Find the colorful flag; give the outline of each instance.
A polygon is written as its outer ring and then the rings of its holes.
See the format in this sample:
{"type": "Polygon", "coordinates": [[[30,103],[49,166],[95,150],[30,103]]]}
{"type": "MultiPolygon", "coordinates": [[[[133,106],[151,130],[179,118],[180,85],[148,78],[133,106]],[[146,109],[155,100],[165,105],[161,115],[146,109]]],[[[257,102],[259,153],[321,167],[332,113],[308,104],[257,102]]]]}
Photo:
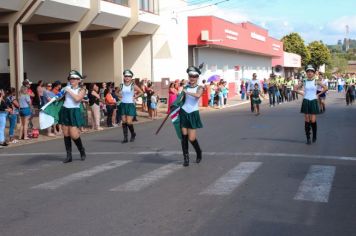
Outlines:
{"type": "Polygon", "coordinates": [[[170,117],[175,130],[177,135],[180,140],[182,139],[182,134],[180,124],[180,115],[179,117],[180,110],[184,103],[184,93],[182,92],[181,94],[177,96],[177,98],[174,103],[170,106],[170,111],[169,117],[170,117]]]}
{"type": "Polygon", "coordinates": [[[40,129],[45,129],[50,127],[53,125],[58,123],[59,119],[59,114],[60,110],[63,105],[64,101],[59,99],[63,97],[65,93],[65,89],[62,89],[57,95],[50,100],[47,104],[42,107],[40,112],[39,113],[39,119],[40,129]]]}
{"type": "Polygon", "coordinates": [[[40,110],[39,117],[40,129],[45,129],[50,127],[53,125],[58,123],[59,119],[59,114],[60,110],[63,105],[64,101],[54,101],[52,102],[40,110]]]}

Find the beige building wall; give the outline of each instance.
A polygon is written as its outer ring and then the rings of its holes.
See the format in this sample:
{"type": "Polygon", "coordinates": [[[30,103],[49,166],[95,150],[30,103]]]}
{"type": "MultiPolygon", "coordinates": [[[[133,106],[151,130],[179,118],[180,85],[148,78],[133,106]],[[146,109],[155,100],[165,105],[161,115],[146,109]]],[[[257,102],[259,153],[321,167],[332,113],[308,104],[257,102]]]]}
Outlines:
{"type": "Polygon", "coordinates": [[[132,70],[134,74],[134,78],[146,78],[151,79],[151,36],[147,35],[142,36],[129,36],[124,39],[124,50],[123,54],[124,58],[124,67],[132,70]]]}
{"type": "Polygon", "coordinates": [[[0,73],[10,73],[9,71],[8,62],[7,64],[9,57],[9,44],[7,43],[0,43],[0,73]]]}
{"type": "Polygon", "coordinates": [[[113,64],[113,42],[112,38],[95,38],[93,39],[83,39],[82,44],[83,73],[83,74],[87,76],[85,82],[91,83],[94,82],[108,82],[113,81],[114,77],[113,64]]]}
{"type": "Polygon", "coordinates": [[[28,79],[35,83],[40,80],[47,82],[53,82],[57,80],[65,82],[69,71],[70,71],[70,52],[68,43],[62,43],[40,42],[35,42],[33,43],[24,43],[24,70],[27,75],[28,79]]]}

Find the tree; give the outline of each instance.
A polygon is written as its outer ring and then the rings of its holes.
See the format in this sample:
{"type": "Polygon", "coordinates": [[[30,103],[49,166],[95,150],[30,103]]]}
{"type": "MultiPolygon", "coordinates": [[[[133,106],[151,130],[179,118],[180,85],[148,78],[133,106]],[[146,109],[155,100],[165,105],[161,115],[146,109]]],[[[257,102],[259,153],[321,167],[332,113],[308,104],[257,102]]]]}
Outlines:
{"type": "Polygon", "coordinates": [[[329,65],[331,61],[331,54],[329,50],[326,45],[319,41],[312,41],[308,46],[309,52],[310,50],[311,59],[309,60],[309,64],[311,64],[318,68],[322,65],[327,64],[325,65],[329,65]]]}
{"type": "Polygon", "coordinates": [[[332,54],[331,58],[331,62],[327,68],[327,72],[334,73],[332,72],[337,72],[344,73],[346,71],[348,63],[347,59],[337,54],[332,54]]]}
{"type": "Polygon", "coordinates": [[[284,46],[284,51],[297,54],[301,56],[302,61],[302,65],[303,67],[307,65],[309,63],[310,57],[310,53],[307,47],[305,46],[304,41],[298,33],[292,33],[290,34],[285,36],[280,40],[283,42],[284,46]]]}

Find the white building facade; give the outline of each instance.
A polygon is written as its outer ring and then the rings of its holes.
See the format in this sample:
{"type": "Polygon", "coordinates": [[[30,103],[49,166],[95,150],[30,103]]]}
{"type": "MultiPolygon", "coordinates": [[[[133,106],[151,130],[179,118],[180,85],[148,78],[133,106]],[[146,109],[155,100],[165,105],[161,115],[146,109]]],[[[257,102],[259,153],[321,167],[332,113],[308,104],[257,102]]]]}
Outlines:
{"type": "Polygon", "coordinates": [[[0,5],[0,73],[9,77],[8,79],[1,78],[0,86],[5,87],[12,86],[18,89],[25,77],[35,82],[42,80],[46,82],[61,81],[65,83],[67,74],[71,69],[75,69],[88,76],[85,82],[91,83],[110,82],[120,83],[122,79],[122,71],[127,68],[133,70],[135,78],[146,78],[154,82],[160,91],[162,78],[173,80],[185,77],[185,70],[188,66],[187,29],[187,17],[182,16],[178,19],[173,19],[172,10],[177,7],[184,7],[188,4],[182,0],[47,0],[1,0],[0,5]]]}

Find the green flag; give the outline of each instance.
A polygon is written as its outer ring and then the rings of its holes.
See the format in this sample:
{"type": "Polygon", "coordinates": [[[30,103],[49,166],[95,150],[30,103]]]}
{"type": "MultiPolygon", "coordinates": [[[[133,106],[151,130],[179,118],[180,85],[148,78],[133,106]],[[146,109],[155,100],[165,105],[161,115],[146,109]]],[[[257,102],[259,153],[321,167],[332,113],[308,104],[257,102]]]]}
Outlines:
{"type": "Polygon", "coordinates": [[[182,135],[180,123],[180,115],[179,117],[180,110],[184,103],[184,92],[183,92],[178,95],[176,100],[174,102],[170,107],[170,113],[169,115],[171,119],[173,125],[177,135],[180,140],[182,139],[182,135]]]}

